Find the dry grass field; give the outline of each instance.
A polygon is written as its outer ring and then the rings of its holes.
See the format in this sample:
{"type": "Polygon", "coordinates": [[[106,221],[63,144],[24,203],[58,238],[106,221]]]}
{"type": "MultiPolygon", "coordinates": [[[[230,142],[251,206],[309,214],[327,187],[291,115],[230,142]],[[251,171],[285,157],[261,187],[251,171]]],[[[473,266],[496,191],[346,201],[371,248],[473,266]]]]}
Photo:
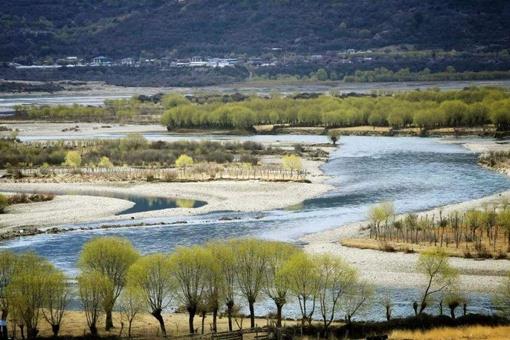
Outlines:
{"type": "Polygon", "coordinates": [[[396,340],[412,340],[416,339],[423,340],[480,340],[484,339],[491,340],[506,340],[510,339],[510,327],[508,326],[491,327],[485,326],[468,326],[470,327],[456,328],[439,328],[423,332],[421,331],[395,331],[390,334],[389,339],[396,340]]]}
{"type": "MultiPolygon", "coordinates": [[[[418,244],[392,241],[383,241],[367,238],[350,238],[346,239],[342,239],[340,242],[343,246],[348,247],[363,249],[379,250],[383,251],[392,252],[419,253],[429,249],[434,245],[427,242],[422,242],[418,244]]],[[[464,242],[460,243],[458,248],[455,243],[443,244],[442,249],[444,249],[449,256],[467,258],[484,258],[507,259],[509,258],[509,254],[506,250],[506,244],[501,236],[501,241],[498,241],[496,251],[487,245],[483,248],[483,252],[476,250],[473,244],[466,245],[464,242]]]]}
{"type": "MultiPolygon", "coordinates": [[[[80,336],[89,333],[84,312],[78,311],[69,311],[65,313],[61,328],[60,335],[65,336],[80,336]]],[[[157,320],[147,313],[143,313],[136,316],[132,326],[132,337],[156,337],[160,335],[159,324],[157,320]]],[[[173,313],[164,315],[166,329],[169,336],[188,335],[188,315],[185,313],[173,313]]],[[[123,320],[119,313],[114,313],[113,318],[115,328],[109,332],[104,331],[104,316],[101,317],[98,326],[100,336],[115,335],[128,336],[128,324],[126,320],[123,320]]],[[[39,322],[40,335],[44,337],[49,337],[52,335],[50,326],[44,319],[39,322]]],[[[241,328],[249,328],[249,317],[242,319],[237,317],[233,323],[234,330],[241,328]]],[[[218,332],[228,331],[228,319],[225,317],[218,317],[218,332]]],[[[211,333],[212,316],[207,315],[204,322],[204,333],[211,333]]],[[[256,318],[256,326],[263,327],[271,323],[271,320],[263,318],[256,318]]],[[[194,326],[201,334],[201,317],[196,315],[194,326]]],[[[295,325],[297,321],[283,321],[284,325],[295,325]]],[[[19,336],[19,328],[16,332],[19,336]]],[[[10,326],[9,331],[13,334],[10,326]]]]}

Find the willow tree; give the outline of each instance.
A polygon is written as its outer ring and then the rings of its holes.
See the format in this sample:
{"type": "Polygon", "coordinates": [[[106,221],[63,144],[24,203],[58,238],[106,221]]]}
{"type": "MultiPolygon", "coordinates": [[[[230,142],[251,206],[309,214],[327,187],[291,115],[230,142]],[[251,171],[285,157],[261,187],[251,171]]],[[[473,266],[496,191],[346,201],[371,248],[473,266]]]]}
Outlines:
{"type": "Polygon", "coordinates": [[[327,333],[329,327],[335,318],[340,306],[340,299],[351,290],[357,282],[357,275],[356,271],[340,258],[326,254],[314,257],[313,260],[317,268],[317,295],[320,307],[320,312],[323,322],[324,331],[327,333]]]}
{"type": "Polygon", "coordinates": [[[250,316],[250,324],[251,328],[255,328],[255,316],[254,305],[263,289],[264,286],[265,272],[268,261],[267,243],[263,241],[254,239],[243,239],[233,243],[236,256],[236,276],[241,295],[247,300],[249,306],[250,316]]]}
{"type": "Polygon", "coordinates": [[[9,251],[0,251],[0,298],[1,320],[3,321],[3,325],[1,330],[3,334],[7,335],[7,319],[9,311],[9,301],[7,298],[7,294],[6,289],[13,277],[16,268],[16,264],[17,256],[13,253],[9,251]]]}
{"type": "Polygon", "coordinates": [[[16,262],[16,268],[11,280],[6,289],[6,295],[10,305],[16,310],[15,313],[21,320],[27,329],[27,334],[29,339],[36,338],[38,334],[38,324],[41,317],[41,312],[45,305],[47,289],[50,283],[49,278],[58,271],[51,263],[32,253],[27,253],[19,256],[16,262]]]}
{"type": "Polygon", "coordinates": [[[123,291],[119,298],[119,307],[120,313],[122,318],[126,320],[128,325],[128,337],[131,338],[132,336],[132,325],[134,320],[139,313],[146,309],[146,302],[144,298],[142,290],[140,288],[128,285],[123,291]]]}
{"type": "Polygon", "coordinates": [[[211,252],[220,273],[222,292],[221,297],[227,309],[227,314],[229,331],[233,331],[233,325],[232,321],[235,303],[237,274],[236,269],[236,254],[235,254],[232,246],[232,242],[211,242],[206,245],[207,249],[211,252]]]}
{"type": "Polygon", "coordinates": [[[96,271],[89,272],[84,272],[77,278],[80,298],[90,332],[92,336],[97,336],[98,332],[97,327],[97,322],[103,311],[103,305],[104,301],[110,294],[113,288],[112,281],[106,276],[96,271]]]}
{"type": "Polygon", "coordinates": [[[418,271],[424,275],[426,282],[426,287],[421,298],[419,313],[422,313],[427,306],[429,299],[434,295],[442,292],[454,284],[458,278],[458,274],[457,270],[450,266],[447,253],[442,248],[431,248],[420,254],[416,267],[418,271]]]}
{"type": "Polygon", "coordinates": [[[47,274],[46,280],[47,279],[45,291],[45,296],[43,314],[44,318],[51,326],[54,337],[57,337],[59,332],[66,308],[69,302],[70,295],[69,297],[70,290],[65,276],[60,270],[47,274]]]}
{"type": "Polygon", "coordinates": [[[166,337],[166,328],[162,315],[162,311],[169,305],[172,300],[175,284],[173,276],[173,269],[172,264],[169,259],[168,255],[160,253],[147,255],[140,258],[129,268],[128,275],[128,286],[132,286],[140,290],[150,310],[151,315],[158,320],[162,334],[166,337]]]}
{"type": "Polygon", "coordinates": [[[128,239],[116,237],[100,237],[87,242],[83,247],[78,264],[80,268],[83,272],[97,272],[107,277],[111,282],[111,291],[104,297],[103,306],[106,315],[105,328],[107,330],[113,328],[112,313],[115,303],[126,283],[128,269],[138,258],[139,254],[128,239]]]}
{"type": "MultiPolygon", "coordinates": [[[[214,254],[208,246],[206,249],[208,260],[205,277],[205,291],[203,299],[204,310],[212,312],[212,331],[217,333],[217,320],[218,312],[222,303],[226,288],[225,285],[225,279],[223,276],[223,272],[221,269],[221,263],[214,256],[214,254]]],[[[202,329],[203,327],[203,321],[202,323],[202,329]]]]}
{"type": "Polygon", "coordinates": [[[297,297],[302,318],[301,317],[303,327],[306,320],[310,324],[315,311],[319,286],[319,274],[317,265],[309,255],[302,252],[299,252],[290,257],[282,267],[279,275],[286,277],[288,281],[290,292],[297,297]]]}
{"type": "Polygon", "coordinates": [[[189,331],[191,334],[195,333],[194,324],[194,318],[198,310],[204,299],[209,270],[212,264],[212,259],[207,251],[203,248],[199,246],[194,246],[190,247],[181,247],[177,249],[170,259],[173,267],[173,273],[177,286],[177,295],[181,302],[185,307],[189,315],[189,331]]]}
{"type": "Polygon", "coordinates": [[[267,268],[265,271],[265,280],[264,289],[266,294],[272,299],[275,304],[277,312],[277,327],[281,327],[282,315],[283,306],[287,303],[289,292],[289,287],[290,285],[288,276],[282,273],[282,269],[286,262],[290,257],[298,252],[298,249],[294,246],[287,243],[279,242],[272,242],[267,244],[267,268]]]}

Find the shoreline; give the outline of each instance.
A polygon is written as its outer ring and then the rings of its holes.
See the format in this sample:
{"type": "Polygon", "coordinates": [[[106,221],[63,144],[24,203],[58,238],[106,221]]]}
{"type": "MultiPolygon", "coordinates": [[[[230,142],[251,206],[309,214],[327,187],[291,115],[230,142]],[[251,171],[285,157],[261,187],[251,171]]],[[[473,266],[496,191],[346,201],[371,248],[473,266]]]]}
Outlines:
{"type": "MultiPolygon", "coordinates": [[[[333,188],[324,182],[327,178],[319,168],[324,162],[303,159],[303,167],[309,173],[308,178],[311,183],[293,182],[268,182],[253,180],[236,181],[222,180],[206,182],[162,183],[114,183],[110,182],[94,183],[14,183],[6,182],[0,183],[0,191],[22,191],[57,192],[57,196],[53,201],[15,205],[9,208],[10,213],[0,215],[0,235],[20,229],[32,229],[32,233],[39,233],[44,228],[56,233],[55,226],[93,222],[113,224],[119,222],[149,218],[182,217],[219,211],[257,212],[278,209],[298,204],[305,200],[318,196],[333,188]],[[174,208],[141,212],[123,215],[115,215],[133,206],[133,202],[122,199],[85,195],[90,191],[129,195],[136,195],[148,198],[157,197],[206,201],[207,205],[197,208],[174,208]],[[59,195],[58,192],[73,192],[73,195],[59,195]]],[[[9,238],[20,236],[17,232],[9,238]]]]}
{"type": "MultiPolygon", "coordinates": [[[[340,256],[359,270],[363,278],[378,286],[398,288],[420,288],[425,283],[421,274],[416,272],[415,267],[419,254],[415,253],[409,254],[401,252],[387,252],[379,250],[355,248],[345,246],[340,243],[342,239],[363,237],[363,228],[369,223],[365,220],[340,226],[333,229],[305,235],[298,240],[303,243],[305,251],[313,254],[328,253],[340,256]]],[[[466,292],[493,292],[504,277],[510,270],[510,260],[500,259],[470,259],[454,257],[450,257],[449,260],[452,266],[459,270],[461,285],[466,292]]],[[[475,199],[441,206],[432,209],[416,212],[419,216],[429,214],[448,213],[452,211],[463,211],[506,198],[510,200],[510,190],[475,199]]],[[[494,141],[485,141],[481,138],[479,143],[471,141],[461,144],[468,149],[474,152],[489,152],[502,146],[494,141]]],[[[506,149],[510,148],[507,144],[506,149]]]]}

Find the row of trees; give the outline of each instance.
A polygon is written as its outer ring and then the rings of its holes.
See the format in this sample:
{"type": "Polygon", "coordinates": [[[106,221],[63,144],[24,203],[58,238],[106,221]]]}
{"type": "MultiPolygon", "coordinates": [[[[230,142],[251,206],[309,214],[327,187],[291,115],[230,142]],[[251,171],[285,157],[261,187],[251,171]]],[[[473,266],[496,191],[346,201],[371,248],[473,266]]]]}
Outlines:
{"type": "MultiPolygon", "coordinates": [[[[78,279],[80,295],[91,333],[96,334],[98,316],[104,311],[106,315],[106,330],[112,327],[112,313],[119,297],[123,307],[146,306],[151,315],[158,320],[162,334],[167,334],[162,312],[172,305],[182,306],[189,314],[189,333],[195,333],[195,316],[212,313],[212,330],[217,331],[217,316],[224,308],[228,319],[229,330],[233,330],[233,317],[242,299],[248,307],[251,327],[255,327],[255,304],[265,296],[274,301],[276,312],[276,326],[281,326],[283,308],[294,296],[299,303],[303,324],[311,323],[313,317],[319,314],[326,330],[342,310],[349,320],[366,305],[371,294],[369,285],[359,279],[357,272],[340,258],[327,255],[309,256],[294,246],[284,243],[248,239],[209,243],[203,246],[181,247],[171,254],[160,253],[140,256],[128,241],[117,238],[97,238],[84,246],[79,263],[82,272],[78,279]]],[[[132,309],[130,315],[137,314],[132,309]]]]}
{"type": "Polygon", "coordinates": [[[277,97],[267,98],[251,97],[243,102],[226,103],[214,102],[200,105],[182,101],[164,112],[161,123],[171,128],[235,128],[248,129],[257,124],[289,124],[295,126],[318,126],[335,127],[369,125],[376,126],[390,126],[394,128],[414,127],[427,128],[480,126],[492,123],[500,129],[507,129],[510,122],[510,97],[507,91],[494,88],[470,88],[460,91],[448,91],[442,92],[434,90],[412,92],[391,96],[370,97],[372,96],[339,98],[332,96],[322,96],[310,99],[300,99],[277,97]]]}
{"type": "MultiPolygon", "coordinates": [[[[212,330],[217,332],[217,317],[224,309],[227,316],[229,329],[233,329],[233,317],[240,306],[248,306],[251,327],[255,327],[255,304],[265,297],[272,300],[276,310],[276,327],[282,327],[282,310],[291,300],[298,301],[302,325],[310,325],[313,319],[320,319],[325,333],[341,312],[347,322],[372,301],[372,287],[360,278],[356,270],[340,258],[330,255],[310,255],[287,243],[249,239],[243,239],[208,243],[202,246],[180,247],[172,253],[157,253],[141,256],[128,240],[116,237],[101,237],[84,244],[78,263],[81,272],[77,279],[79,296],[91,335],[98,335],[98,319],[104,314],[106,330],[113,327],[112,312],[118,309],[128,324],[128,333],[131,337],[131,325],[139,313],[148,312],[158,320],[162,334],[167,335],[162,313],[172,307],[184,308],[189,316],[189,333],[196,332],[194,321],[196,316],[212,315],[212,330]]],[[[72,291],[63,273],[47,261],[32,253],[16,254],[5,251],[0,253],[0,304],[2,320],[6,321],[8,316],[23,332],[25,328],[29,338],[35,338],[39,332],[39,323],[42,318],[49,323],[55,336],[58,335],[72,291]]],[[[435,302],[439,303],[441,314],[443,305],[448,306],[454,319],[455,309],[465,301],[460,291],[457,271],[449,265],[448,256],[441,248],[433,248],[421,254],[415,269],[424,276],[424,288],[419,299],[412,304],[416,314],[422,313],[435,302]]],[[[510,311],[510,274],[503,282],[495,297],[495,303],[505,312],[510,311]]],[[[384,297],[378,302],[384,307],[388,321],[391,317],[393,305],[390,297],[384,297]]]]}
{"type": "Polygon", "coordinates": [[[409,214],[401,218],[396,218],[393,204],[389,202],[382,203],[371,208],[368,213],[369,221],[370,237],[382,241],[392,241],[415,244],[426,243],[431,245],[443,247],[453,246],[458,249],[463,246],[467,252],[473,248],[481,255],[486,255],[490,249],[495,253],[506,254],[510,249],[510,202],[503,198],[498,204],[486,205],[481,209],[470,209],[464,212],[454,211],[444,215],[441,211],[436,215],[419,216],[415,214],[409,214]]]}
{"type": "Polygon", "coordinates": [[[75,104],[71,106],[67,105],[44,105],[40,106],[22,105],[15,106],[15,113],[21,117],[26,116],[31,119],[66,120],[105,121],[118,121],[122,122],[131,121],[136,118],[136,121],[147,120],[151,120],[151,116],[161,116],[163,107],[152,102],[141,101],[135,97],[127,99],[123,99],[105,100],[104,106],[92,106],[75,104]]]}

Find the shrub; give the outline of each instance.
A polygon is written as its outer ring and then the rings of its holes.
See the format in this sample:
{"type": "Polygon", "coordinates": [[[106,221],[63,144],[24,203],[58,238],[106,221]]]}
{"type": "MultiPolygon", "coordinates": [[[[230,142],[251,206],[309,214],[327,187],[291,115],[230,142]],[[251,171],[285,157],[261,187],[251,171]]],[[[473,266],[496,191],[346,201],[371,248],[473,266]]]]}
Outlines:
{"type": "Polygon", "coordinates": [[[0,213],[4,213],[8,205],[8,201],[6,196],[2,194],[0,194],[0,213]]]}
{"type": "Polygon", "coordinates": [[[71,167],[78,167],[81,165],[81,161],[82,161],[80,153],[76,151],[68,151],[65,157],[65,165],[71,167]]]}
{"type": "Polygon", "coordinates": [[[179,168],[184,168],[193,165],[193,159],[185,154],[183,154],[179,156],[179,157],[175,162],[175,166],[179,168]]]}
{"type": "Polygon", "coordinates": [[[110,168],[114,167],[113,166],[113,165],[109,158],[105,156],[102,156],[98,164],[99,167],[110,168]]]}

